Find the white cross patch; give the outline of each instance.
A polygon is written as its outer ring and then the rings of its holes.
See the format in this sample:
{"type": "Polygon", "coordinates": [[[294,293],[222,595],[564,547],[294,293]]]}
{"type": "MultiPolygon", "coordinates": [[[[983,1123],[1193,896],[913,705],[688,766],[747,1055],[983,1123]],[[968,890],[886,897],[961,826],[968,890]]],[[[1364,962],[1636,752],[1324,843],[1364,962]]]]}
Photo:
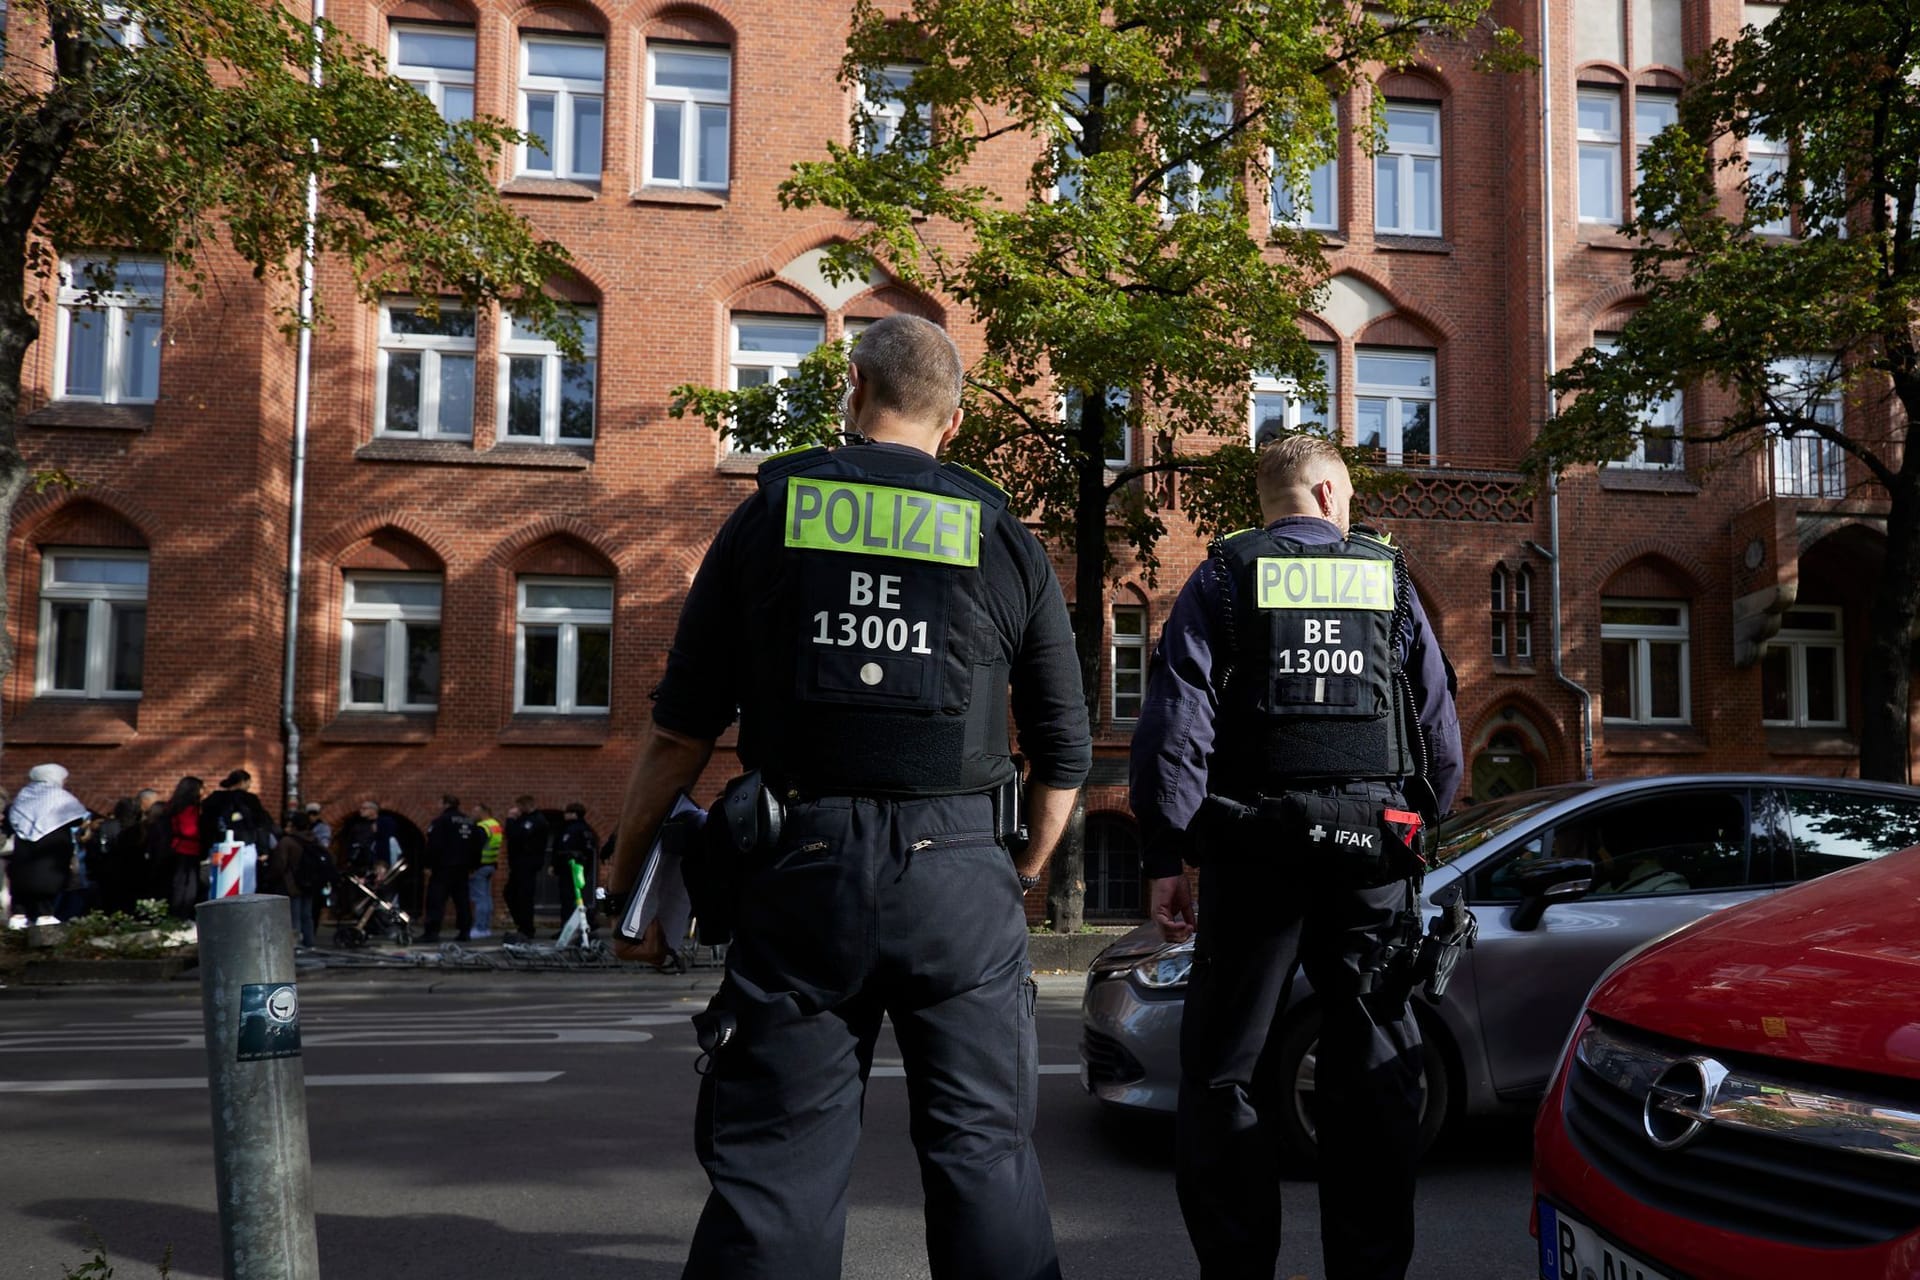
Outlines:
{"type": "Polygon", "coordinates": [[[1315,828],[1310,829],[1307,833],[1314,842],[1320,842],[1326,837],[1327,833],[1323,826],[1316,824],[1315,828]]]}

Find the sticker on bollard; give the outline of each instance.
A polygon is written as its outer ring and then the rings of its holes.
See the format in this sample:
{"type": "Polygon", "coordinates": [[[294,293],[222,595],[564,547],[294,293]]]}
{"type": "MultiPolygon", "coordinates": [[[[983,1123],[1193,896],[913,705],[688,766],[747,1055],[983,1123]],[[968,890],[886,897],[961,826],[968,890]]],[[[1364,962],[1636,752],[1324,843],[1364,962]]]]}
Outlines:
{"type": "Polygon", "coordinates": [[[244,984],[241,991],[241,1018],[238,1037],[237,1060],[243,1062],[295,1057],[301,1054],[296,986],[291,983],[278,984],[244,984]]]}

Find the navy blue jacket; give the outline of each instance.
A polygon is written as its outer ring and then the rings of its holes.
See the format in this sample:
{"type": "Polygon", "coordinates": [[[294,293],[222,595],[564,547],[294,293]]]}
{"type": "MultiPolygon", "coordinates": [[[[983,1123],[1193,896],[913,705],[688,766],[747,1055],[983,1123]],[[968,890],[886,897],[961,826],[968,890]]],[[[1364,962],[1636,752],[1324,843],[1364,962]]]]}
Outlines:
{"type": "MultiPolygon", "coordinates": [[[[1131,807],[1147,841],[1143,868],[1151,879],[1178,874],[1187,845],[1187,829],[1206,794],[1219,702],[1215,679],[1216,645],[1231,646],[1221,606],[1223,594],[1231,589],[1209,559],[1188,579],[1168,616],[1150,665],[1144,703],[1131,745],[1131,807]]],[[[1408,672],[1432,756],[1430,780],[1441,814],[1450,808],[1462,775],[1463,757],[1449,670],[1417,596],[1412,603],[1410,629],[1394,639],[1408,672]]],[[[1337,525],[1320,517],[1291,516],[1271,524],[1269,531],[1303,544],[1320,545],[1343,540],[1337,525]]]]}

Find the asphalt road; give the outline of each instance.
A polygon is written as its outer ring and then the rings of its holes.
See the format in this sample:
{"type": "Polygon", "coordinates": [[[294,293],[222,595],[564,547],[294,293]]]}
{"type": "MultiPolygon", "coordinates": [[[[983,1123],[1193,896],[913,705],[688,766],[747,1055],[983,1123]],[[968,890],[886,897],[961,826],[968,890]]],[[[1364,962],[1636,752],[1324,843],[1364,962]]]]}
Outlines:
{"type": "MultiPolygon", "coordinates": [[[[426,973],[375,983],[330,975],[303,983],[301,1013],[319,1248],[324,1275],[420,1280],[649,1280],[676,1276],[706,1189],[691,1148],[695,1048],[686,1017],[702,1005],[714,979],[552,974],[462,975],[437,981],[426,973]]],[[[0,994],[0,1276],[60,1278],[103,1241],[117,1280],[147,1280],[170,1249],[172,1280],[212,1280],[221,1269],[197,988],[137,996],[0,994]]],[[[1077,1082],[1078,980],[1043,980],[1039,1145],[1066,1275],[1162,1280],[1197,1275],[1172,1190],[1170,1126],[1116,1122],[1088,1101],[1077,1082]]],[[[1420,1245],[1411,1274],[1426,1280],[1522,1278],[1535,1274],[1527,1226],[1529,1145],[1524,1123],[1471,1124],[1445,1138],[1423,1166],[1420,1245]]],[[[868,1097],[866,1135],[855,1169],[844,1275],[872,1280],[925,1276],[917,1172],[906,1133],[905,1087],[883,1043],[868,1097]]],[[[1281,1276],[1320,1276],[1315,1197],[1311,1183],[1286,1184],[1281,1276]]]]}

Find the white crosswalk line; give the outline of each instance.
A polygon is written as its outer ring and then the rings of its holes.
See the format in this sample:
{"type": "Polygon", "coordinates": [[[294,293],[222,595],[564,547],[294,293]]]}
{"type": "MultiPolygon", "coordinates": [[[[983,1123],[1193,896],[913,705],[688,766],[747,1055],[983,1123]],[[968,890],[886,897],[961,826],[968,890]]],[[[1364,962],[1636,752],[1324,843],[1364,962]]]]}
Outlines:
{"type": "MultiPolygon", "coordinates": [[[[466,1072],[335,1074],[306,1075],[306,1087],[362,1087],[527,1084],[545,1084],[565,1073],[557,1071],[540,1072],[466,1072]]],[[[108,1078],[36,1081],[0,1081],[0,1096],[18,1093],[118,1092],[205,1089],[208,1083],[204,1077],[155,1077],[147,1078],[108,1078]]]]}

